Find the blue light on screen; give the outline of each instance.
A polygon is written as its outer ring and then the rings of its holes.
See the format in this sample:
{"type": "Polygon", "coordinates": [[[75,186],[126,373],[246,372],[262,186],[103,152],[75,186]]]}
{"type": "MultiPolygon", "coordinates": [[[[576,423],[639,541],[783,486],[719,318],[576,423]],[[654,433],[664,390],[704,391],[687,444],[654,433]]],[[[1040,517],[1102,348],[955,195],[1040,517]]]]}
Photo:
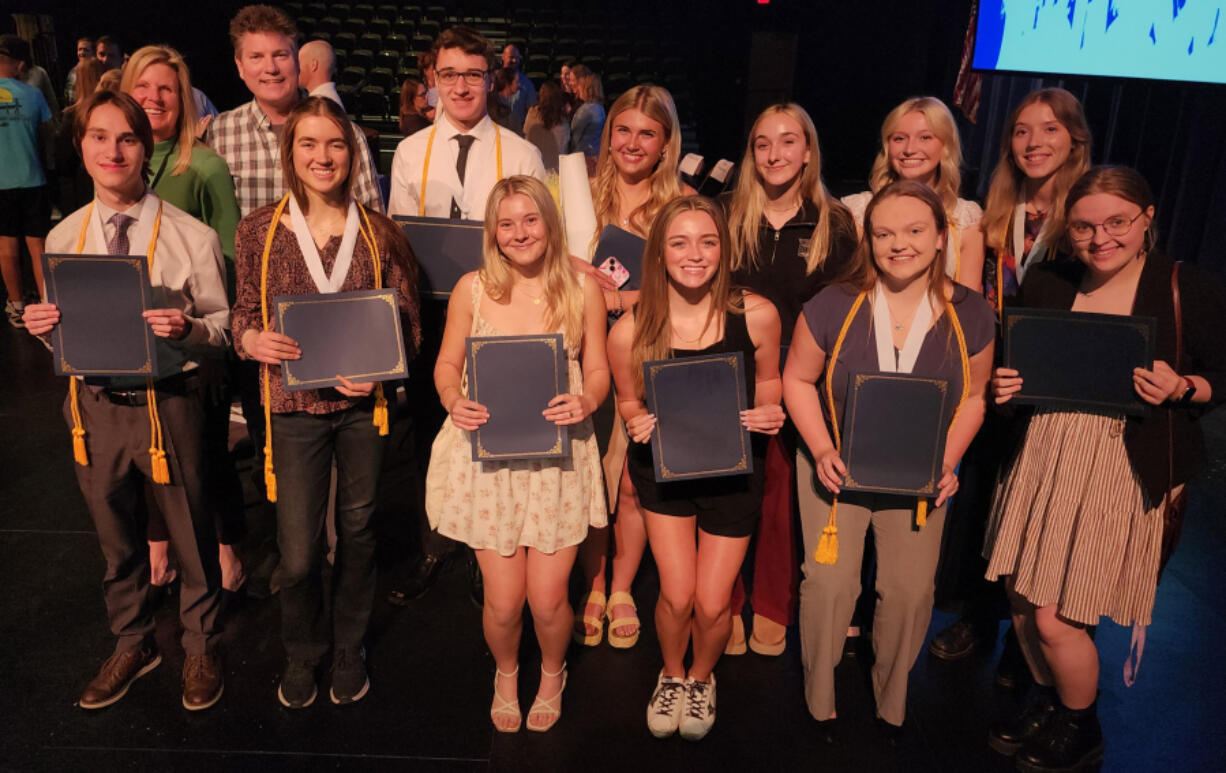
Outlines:
{"type": "Polygon", "coordinates": [[[981,0],[973,65],[976,69],[1226,83],[1226,23],[1223,0],[981,0]]]}

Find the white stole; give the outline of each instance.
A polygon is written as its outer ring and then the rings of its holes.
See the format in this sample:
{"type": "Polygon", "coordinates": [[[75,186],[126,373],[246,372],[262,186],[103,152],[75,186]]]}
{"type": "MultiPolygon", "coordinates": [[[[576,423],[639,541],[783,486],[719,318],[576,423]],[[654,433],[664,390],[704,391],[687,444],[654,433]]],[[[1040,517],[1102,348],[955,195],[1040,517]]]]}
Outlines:
{"type": "Polygon", "coordinates": [[[880,283],[876,286],[873,304],[873,323],[878,359],[878,367],[881,372],[911,373],[915,364],[934,317],[931,294],[926,293],[924,298],[915,309],[908,334],[901,351],[896,358],[889,309],[880,283]]]}
{"type": "Polygon", "coordinates": [[[1015,258],[1015,273],[1017,281],[1020,288],[1026,269],[1032,264],[1042,262],[1045,258],[1048,247],[1041,239],[1037,237],[1031,249],[1025,256],[1021,255],[1024,248],[1026,212],[1024,202],[1016,205],[1013,218],[1012,239],[1012,253],[1015,258]]]}
{"type": "Polygon", "coordinates": [[[359,229],[359,218],[356,204],[350,199],[344,232],[331,275],[325,273],[318,249],[301,210],[295,197],[291,194],[288,205],[292,229],[295,235],[305,263],[314,283],[321,294],[338,292],[343,285],[348,274],[352,261],[359,229]]]}

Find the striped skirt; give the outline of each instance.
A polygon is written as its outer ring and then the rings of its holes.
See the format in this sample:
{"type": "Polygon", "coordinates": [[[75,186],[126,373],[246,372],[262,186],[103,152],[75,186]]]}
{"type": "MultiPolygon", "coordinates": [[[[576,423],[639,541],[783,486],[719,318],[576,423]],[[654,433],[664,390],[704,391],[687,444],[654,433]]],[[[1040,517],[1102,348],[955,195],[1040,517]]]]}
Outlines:
{"type": "Polygon", "coordinates": [[[1148,508],[1139,480],[1128,461],[1123,439],[1123,418],[1089,413],[1038,410],[1031,419],[1022,448],[997,483],[985,541],[988,580],[1012,574],[1016,591],[1038,607],[1056,605],[1061,617],[1092,626],[1105,614],[1121,625],[1150,624],[1157,582],[1162,533],[1161,507],[1148,508]]]}

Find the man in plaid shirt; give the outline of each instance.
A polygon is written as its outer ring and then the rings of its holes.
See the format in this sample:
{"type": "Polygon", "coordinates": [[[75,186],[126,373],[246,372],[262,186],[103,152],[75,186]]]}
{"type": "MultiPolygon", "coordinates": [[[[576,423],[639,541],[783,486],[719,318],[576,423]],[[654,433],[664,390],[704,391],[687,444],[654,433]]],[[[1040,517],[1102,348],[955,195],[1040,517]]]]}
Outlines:
{"type": "MultiPolygon", "coordinates": [[[[279,137],[288,115],[300,100],[296,41],[298,33],[295,25],[283,11],[266,5],[253,5],[242,8],[230,23],[230,31],[238,73],[254,97],[252,101],[219,115],[212,123],[208,133],[208,144],[228,162],[234,182],[239,206],[243,216],[260,207],[278,202],[286,192],[280,160],[279,137]]],[[[383,212],[384,208],[369,153],[360,153],[354,180],[353,197],[374,211],[383,212]]],[[[358,137],[363,136],[361,130],[355,126],[358,137]]]]}

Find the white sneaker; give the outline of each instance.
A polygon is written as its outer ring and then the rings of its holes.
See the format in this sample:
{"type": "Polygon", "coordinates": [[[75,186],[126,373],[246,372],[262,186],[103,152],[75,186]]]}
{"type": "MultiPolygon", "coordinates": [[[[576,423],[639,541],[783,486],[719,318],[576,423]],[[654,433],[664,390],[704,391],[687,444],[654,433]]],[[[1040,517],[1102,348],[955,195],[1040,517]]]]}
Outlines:
{"type": "Polygon", "coordinates": [[[665,738],[677,731],[685,704],[686,680],[678,677],[668,677],[661,672],[647,710],[647,724],[652,735],[658,738],[665,738]]]}
{"type": "Polygon", "coordinates": [[[680,720],[679,727],[681,738],[692,741],[701,740],[709,731],[715,720],[716,687],[714,674],[710,674],[710,682],[702,682],[688,677],[685,683],[685,692],[684,711],[680,720]]]}

